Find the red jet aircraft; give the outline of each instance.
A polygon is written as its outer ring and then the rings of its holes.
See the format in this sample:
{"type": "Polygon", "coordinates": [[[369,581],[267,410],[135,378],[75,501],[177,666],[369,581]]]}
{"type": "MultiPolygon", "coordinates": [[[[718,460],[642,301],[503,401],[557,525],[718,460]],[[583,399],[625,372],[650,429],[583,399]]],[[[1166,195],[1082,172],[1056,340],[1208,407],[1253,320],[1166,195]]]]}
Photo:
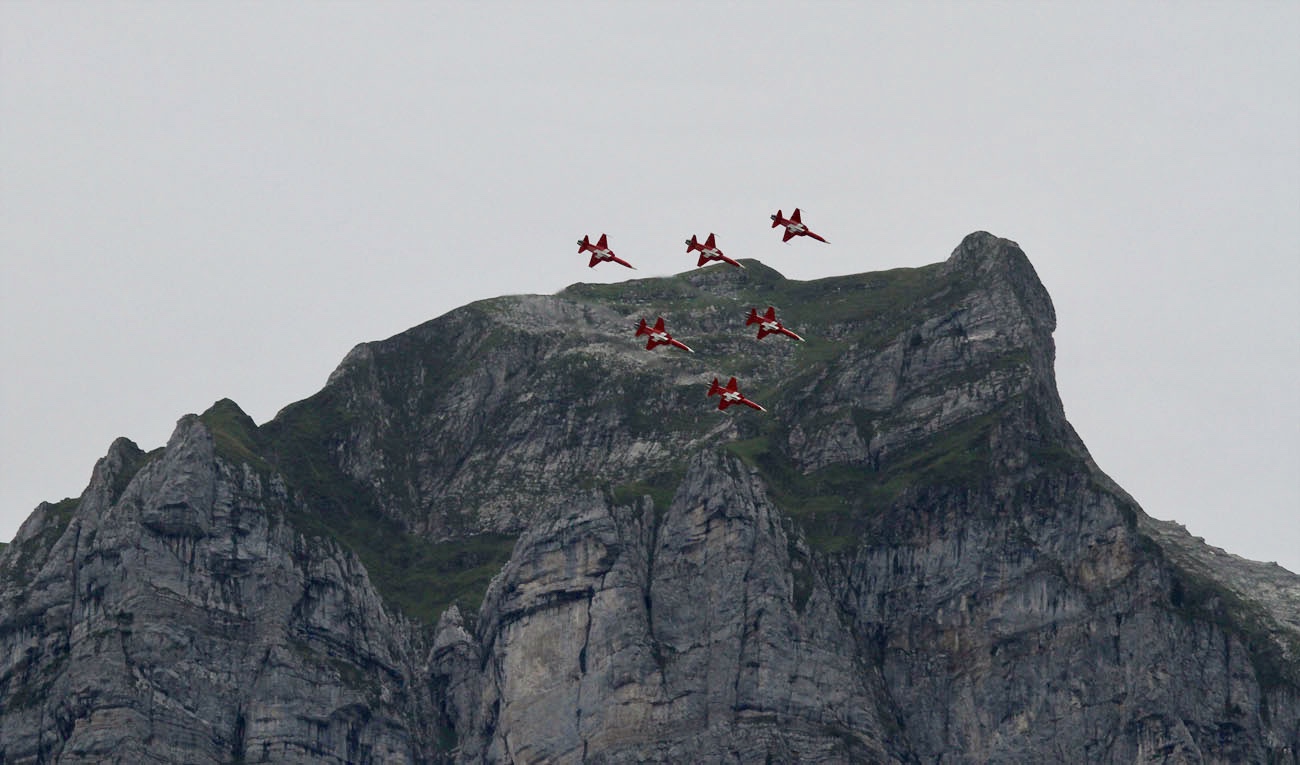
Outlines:
{"type": "Polygon", "coordinates": [[[756,308],[751,308],[746,321],[747,326],[755,324],[759,325],[757,336],[759,340],[771,334],[781,334],[800,341],[805,341],[802,337],[785,327],[776,317],[775,307],[769,306],[765,314],[759,315],[756,308]]]}
{"type": "Polygon", "coordinates": [[[782,241],[787,242],[794,236],[808,236],[822,242],[829,243],[824,238],[808,229],[801,221],[800,210],[796,208],[789,219],[783,218],[781,209],[774,215],[770,216],[773,222],[771,227],[775,228],[779,225],[786,227],[782,241]]]}
{"type": "Polygon", "coordinates": [[[765,408],[747,398],[739,391],[736,378],[732,376],[725,387],[719,385],[718,379],[714,377],[707,396],[721,395],[718,405],[718,410],[725,410],[732,404],[743,404],[759,411],[766,412],[765,408]]]}
{"type": "Polygon", "coordinates": [[[710,261],[721,261],[740,268],[745,268],[742,264],[726,256],[716,247],[714,234],[710,233],[705,243],[700,245],[695,235],[685,242],[687,246],[687,253],[696,252],[700,253],[697,266],[701,267],[710,261]]]}
{"type": "Polygon", "coordinates": [[[646,320],[642,318],[636,331],[636,337],[649,336],[646,347],[647,350],[651,350],[660,345],[669,345],[693,353],[692,349],[672,337],[665,329],[664,319],[660,316],[653,327],[649,327],[646,320]]]}
{"type": "Polygon", "coordinates": [[[618,263],[629,268],[636,268],[629,263],[617,257],[608,247],[606,234],[602,233],[597,244],[591,245],[588,235],[578,242],[579,249],[577,253],[591,252],[589,267],[593,267],[601,262],[610,261],[618,263]]]}

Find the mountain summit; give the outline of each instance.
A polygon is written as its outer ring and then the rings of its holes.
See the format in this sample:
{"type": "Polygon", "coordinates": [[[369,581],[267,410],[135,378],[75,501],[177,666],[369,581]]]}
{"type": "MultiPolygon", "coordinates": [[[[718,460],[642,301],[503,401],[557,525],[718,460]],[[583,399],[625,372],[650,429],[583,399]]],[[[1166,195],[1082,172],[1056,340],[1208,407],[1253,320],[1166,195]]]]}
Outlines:
{"type": "Polygon", "coordinates": [[[356,346],[315,396],[289,406],[260,428],[230,400],[181,419],[166,447],[146,453],[124,438],[114,442],[79,499],[40,505],[0,556],[0,762],[1068,762],[1300,762],[1300,576],[1212,549],[1174,524],[1153,520],[1096,466],[1065,417],[1053,375],[1055,311],[1029,260],[1015,243],[981,231],[967,236],[944,263],[800,283],[754,261],[608,285],[577,284],[553,296],[512,296],[473,303],[386,340],[356,346]],[[661,315],[696,353],[644,348],[634,328],[661,315]],[[716,408],[709,381],[734,376],[767,411],[716,408]],[[755,336],[744,317],[770,305],[805,341],[755,336]]]}

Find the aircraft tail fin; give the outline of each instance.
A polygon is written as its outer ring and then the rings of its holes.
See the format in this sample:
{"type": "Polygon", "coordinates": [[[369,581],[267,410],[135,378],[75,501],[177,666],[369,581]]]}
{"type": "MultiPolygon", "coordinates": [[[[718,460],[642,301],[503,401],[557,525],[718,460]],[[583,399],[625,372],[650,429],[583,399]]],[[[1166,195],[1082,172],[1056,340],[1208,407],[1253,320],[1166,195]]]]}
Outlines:
{"type": "Polygon", "coordinates": [[[712,382],[709,390],[707,395],[710,396],[719,395],[724,391],[721,387],[717,378],[715,377],[712,382]]]}
{"type": "Polygon", "coordinates": [[[645,318],[641,318],[635,334],[637,336],[641,336],[649,334],[649,330],[647,322],[645,318]]]}
{"type": "Polygon", "coordinates": [[[779,209],[775,216],[773,216],[772,228],[776,228],[779,224],[779,219],[783,217],[782,210],[779,209]]]}
{"type": "Polygon", "coordinates": [[[746,326],[761,322],[757,312],[757,308],[751,308],[748,316],[746,320],[746,326]]]}

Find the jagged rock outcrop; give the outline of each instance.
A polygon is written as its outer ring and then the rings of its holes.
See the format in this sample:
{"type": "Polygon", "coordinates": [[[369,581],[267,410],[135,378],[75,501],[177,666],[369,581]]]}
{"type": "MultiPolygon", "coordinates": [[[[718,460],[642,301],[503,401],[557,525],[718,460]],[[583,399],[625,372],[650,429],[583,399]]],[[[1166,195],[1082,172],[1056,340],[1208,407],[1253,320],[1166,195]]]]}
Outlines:
{"type": "Polygon", "coordinates": [[[114,443],[80,499],[40,506],[0,557],[0,762],[1300,762],[1300,576],[1233,557],[1144,514],[1095,464],[1065,418],[1053,375],[1055,315],[1049,297],[1016,243],[981,232],[968,236],[944,264],[796,283],[755,262],[615,285],[575,285],[559,294],[481,301],[348,355],[321,392],[258,428],[230,401],[181,420],[167,447],[146,455],[125,439],[114,443]],[[635,319],[664,314],[697,353],[647,352],[630,337],[635,319]],[[718,412],[703,395],[710,378],[735,374],[771,414],[718,412]],[[809,342],[756,341],[743,330],[743,312],[774,303],[809,342]]]}
{"type": "Polygon", "coordinates": [[[807,555],[785,530],[783,516],[767,499],[760,478],[736,458],[703,453],[693,459],[674,501],[658,515],[652,502],[613,507],[597,493],[583,499],[566,518],[537,526],[523,537],[484,605],[480,655],[485,656],[484,686],[477,713],[464,722],[471,731],[490,732],[484,753],[467,744],[465,758],[520,762],[708,762],[780,760],[793,762],[902,761],[903,749],[879,674],[858,662],[851,631],[824,587],[811,591],[794,583],[791,558],[807,555]]]}
{"type": "MultiPolygon", "coordinates": [[[[141,466],[144,455],[122,438],[99,464],[74,514],[40,563],[7,558],[0,640],[4,647],[0,761],[123,762],[378,762],[420,759],[424,731],[413,728],[422,702],[410,694],[418,682],[403,623],[387,614],[358,560],[328,540],[307,539],[285,523],[281,508],[293,501],[283,483],[263,480],[252,468],[216,459],[212,433],[193,415],[182,419],[164,451],[141,466]]],[[[47,510],[22,529],[14,543],[18,549],[53,520],[47,510]]]]}

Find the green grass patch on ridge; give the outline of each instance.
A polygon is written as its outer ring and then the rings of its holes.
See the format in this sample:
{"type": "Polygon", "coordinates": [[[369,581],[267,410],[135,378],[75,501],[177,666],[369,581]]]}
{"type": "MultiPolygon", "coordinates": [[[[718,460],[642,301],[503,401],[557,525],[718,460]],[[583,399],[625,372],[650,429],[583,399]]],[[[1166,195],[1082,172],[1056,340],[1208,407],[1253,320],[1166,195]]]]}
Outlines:
{"type": "Polygon", "coordinates": [[[14,545],[7,545],[6,552],[12,556],[5,566],[0,567],[0,578],[24,587],[30,582],[47,558],[50,550],[69,527],[73,514],[82,500],[78,497],[64,499],[56,503],[42,503],[35,512],[43,514],[41,529],[37,534],[14,545]]]}
{"type": "Polygon", "coordinates": [[[410,618],[422,623],[433,623],[447,607],[454,603],[470,614],[477,611],[491,579],[510,558],[516,537],[498,534],[480,534],[454,540],[431,542],[410,533],[396,521],[380,513],[369,499],[355,489],[347,493],[351,499],[318,498],[312,511],[297,510],[289,513],[289,522],[303,534],[333,539],[358,556],[368,573],[371,581],[384,599],[410,618]]]}
{"type": "Polygon", "coordinates": [[[417,622],[432,623],[453,602],[469,613],[476,613],[491,579],[510,557],[516,537],[497,534],[482,534],[435,543],[411,534],[402,524],[380,511],[370,491],[335,466],[328,455],[332,439],[337,438],[329,424],[347,421],[329,388],[306,402],[287,408],[265,435],[275,464],[302,493],[308,508],[290,509],[288,521],[301,533],[333,539],[358,556],[379,593],[392,606],[417,622]]]}
{"type": "Polygon", "coordinates": [[[1228,587],[1196,571],[1190,566],[1166,555],[1175,571],[1171,584],[1170,603],[1175,613],[1191,620],[1205,620],[1238,637],[1247,650],[1260,688],[1267,691],[1300,685],[1300,641],[1285,629],[1278,629],[1274,619],[1261,605],[1244,599],[1228,587]]]}
{"type": "Polygon", "coordinates": [[[611,499],[615,505],[630,505],[644,496],[649,496],[654,504],[657,512],[661,512],[670,506],[677,489],[685,474],[684,466],[678,465],[670,469],[642,479],[614,486],[611,492],[611,499]]]}
{"type": "Polygon", "coordinates": [[[229,399],[220,399],[199,417],[214,438],[215,446],[218,455],[236,464],[247,463],[263,473],[269,471],[270,467],[260,453],[258,429],[255,423],[236,403],[229,399]]]}
{"type": "Polygon", "coordinates": [[[871,518],[888,509],[906,490],[920,487],[977,485],[987,474],[990,455],[989,434],[996,421],[996,412],[968,419],[889,456],[878,470],[864,465],[832,465],[803,475],[774,445],[772,431],[728,444],[728,451],[760,470],[772,492],[775,503],[801,525],[811,547],[825,553],[838,553],[855,547],[871,518]]]}

